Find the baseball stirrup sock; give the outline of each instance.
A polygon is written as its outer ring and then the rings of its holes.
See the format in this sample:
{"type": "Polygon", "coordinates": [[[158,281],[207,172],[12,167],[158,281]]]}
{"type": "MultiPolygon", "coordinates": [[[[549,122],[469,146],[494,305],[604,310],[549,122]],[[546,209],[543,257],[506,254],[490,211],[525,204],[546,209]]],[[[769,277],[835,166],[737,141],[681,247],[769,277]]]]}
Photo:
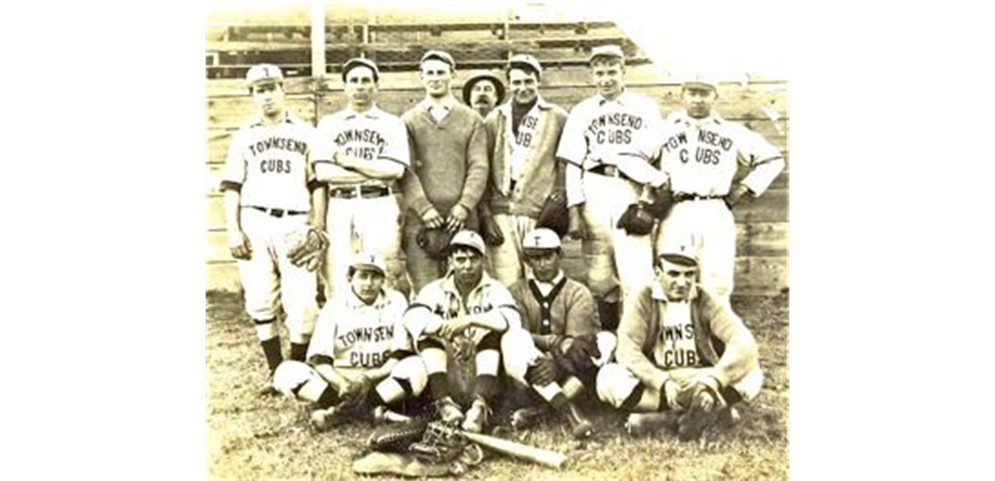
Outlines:
{"type": "Polygon", "coordinates": [[[336,389],[329,384],[315,403],[319,408],[324,409],[336,405],[340,402],[340,398],[335,390],[336,389]]]}
{"type": "Polygon", "coordinates": [[[495,375],[480,374],[475,377],[473,381],[473,390],[476,397],[489,401],[495,396],[498,386],[498,379],[495,375]]]}
{"type": "MultiPolygon", "coordinates": [[[[645,386],[640,383],[633,390],[627,398],[621,403],[620,409],[630,411],[637,405],[638,405],[645,391],[645,386]]],[[[666,404],[664,399],[661,404],[666,404]]],[[[664,398],[666,396],[661,396],[664,398]]]]}
{"type": "Polygon", "coordinates": [[[724,399],[727,405],[731,406],[732,405],[741,402],[743,398],[742,394],[730,386],[726,386],[720,389],[720,394],[724,399]]]}
{"type": "Polygon", "coordinates": [[[278,336],[273,338],[260,342],[263,351],[269,368],[271,373],[272,374],[283,360],[281,348],[280,337],[278,336]]]}
{"type": "Polygon", "coordinates": [[[428,383],[431,390],[433,398],[437,400],[447,398],[450,394],[447,373],[443,372],[439,373],[433,373],[429,375],[428,383]]]}
{"type": "Polygon", "coordinates": [[[291,343],[290,356],[289,358],[292,360],[304,362],[308,346],[308,344],[304,343],[291,343]]]}

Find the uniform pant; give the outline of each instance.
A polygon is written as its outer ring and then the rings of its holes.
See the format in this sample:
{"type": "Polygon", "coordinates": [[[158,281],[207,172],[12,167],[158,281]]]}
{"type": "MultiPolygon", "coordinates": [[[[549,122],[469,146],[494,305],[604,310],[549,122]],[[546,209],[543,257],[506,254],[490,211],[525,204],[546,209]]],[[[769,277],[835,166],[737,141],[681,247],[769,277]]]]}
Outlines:
{"type": "MultiPolygon", "coordinates": [[[[417,397],[423,392],[427,384],[427,376],[424,365],[417,356],[412,355],[401,360],[392,368],[388,377],[378,382],[375,388],[382,399],[389,404],[407,398],[417,397]]],[[[287,360],[281,363],[274,374],[273,383],[278,390],[294,394],[298,399],[313,402],[318,400],[329,384],[312,365],[297,361],[287,360]]],[[[369,370],[359,368],[334,368],[338,374],[351,381],[369,370]]]]}
{"type": "Polygon", "coordinates": [[[493,219],[500,229],[505,240],[500,246],[487,246],[489,266],[494,277],[506,286],[510,286],[515,282],[523,278],[527,268],[525,264],[522,249],[522,240],[527,233],[535,229],[536,219],[527,216],[506,214],[494,214],[493,219]]]}
{"type": "MultiPolygon", "coordinates": [[[[502,360],[506,375],[517,384],[524,386],[528,384],[525,378],[528,368],[542,357],[544,353],[536,347],[530,333],[523,329],[510,329],[502,336],[501,343],[502,360]]],[[[596,342],[602,355],[600,359],[595,360],[595,366],[600,367],[608,363],[614,352],[617,339],[615,335],[606,331],[597,333],[596,342]]]]}
{"type": "Polygon", "coordinates": [[[588,234],[582,245],[587,266],[587,285],[597,299],[602,300],[621,285],[622,295],[640,288],[654,279],[653,264],[653,248],[651,236],[630,236],[622,229],[616,228],[617,222],[628,206],[639,199],[640,186],[622,178],[606,176],[585,172],[583,179],[583,189],[586,200],[581,209],[588,234]]]}
{"type": "MultiPolygon", "coordinates": [[[[618,409],[642,382],[626,367],[616,363],[605,365],[599,372],[596,380],[598,397],[603,401],[618,409]]],[[[745,376],[730,386],[746,401],[752,400],[759,394],[763,381],[763,372],[758,364],[745,376]]],[[[644,394],[638,403],[630,408],[633,412],[656,412],[660,407],[661,392],[655,387],[645,386],[644,394]]]]}
{"type": "MultiPolygon", "coordinates": [[[[315,273],[293,265],[286,256],[287,248],[286,236],[292,232],[307,225],[308,215],[285,215],[279,218],[250,207],[243,207],[240,212],[241,226],[251,245],[252,251],[250,260],[239,260],[238,265],[241,283],[245,294],[245,307],[248,314],[254,321],[275,319],[282,308],[286,315],[286,321],[292,342],[305,343],[313,331],[318,312],[316,299],[317,282],[315,273]]],[[[271,337],[276,336],[278,327],[277,323],[270,323],[271,337]]]]}
{"type": "Polygon", "coordinates": [[[347,273],[349,264],[354,254],[361,252],[377,254],[386,263],[387,271],[385,286],[401,292],[407,296],[409,289],[407,277],[401,257],[401,226],[402,218],[397,195],[387,195],[374,198],[339,198],[331,197],[328,202],[326,225],[330,243],[326,256],[323,272],[326,299],[332,299],[336,292],[347,284],[347,273]]]}
{"type": "Polygon", "coordinates": [[[675,236],[678,241],[693,243],[699,257],[700,279],[699,285],[722,300],[728,305],[733,286],[736,250],[736,228],[733,215],[721,199],[712,199],[679,202],[673,206],[668,216],[662,224],[656,245],[657,249],[669,242],[673,242],[675,236]]]}

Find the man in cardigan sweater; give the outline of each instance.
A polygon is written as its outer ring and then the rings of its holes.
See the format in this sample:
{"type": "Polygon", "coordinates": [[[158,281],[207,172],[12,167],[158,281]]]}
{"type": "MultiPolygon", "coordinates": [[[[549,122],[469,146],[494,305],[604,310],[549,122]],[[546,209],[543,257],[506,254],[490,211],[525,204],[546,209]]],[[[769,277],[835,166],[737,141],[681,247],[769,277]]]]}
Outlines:
{"type": "Polygon", "coordinates": [[[475,212],[485,186],[488,170],[486,138],[481,117],[473,110],[457,101],[450,89],[455,71],[455,62],[447,52],[428,51],[422,58],[419,75],[426,92],[426,98],[404,114],[402,118],[407,126],[411,148],[411,167],[403,178],[404,199],[407,209],[404,232],[405,248],[408,260],[408,269],[415,292],[446,274],[441,260],[432,257],[417,244],[421,229],[443,229],[453,234],[464,229],[476,230],[478,226],[475,212]]]}
{"type": "Polygon", "coordinates": [[[522,241],[525,233],[535,229],[537,219],[546,199],[555,189],[564,189],[564,178],[562,166],[556,162],[555,152],[567,117],[566,111],[560,107],[546,102],[539,94],[538,86],[542,69],[538,60],[530,55],[514,55],[509,62],[507,75],[511,91],[511,101],[492,111],[485,120],[488,147],[491,157],[488,186],[479,207],[482,234],[487,242],[492,271],[498,280],[508,286],[523,278],[522,241]]]}
{"type": "Polygon", "coordinates": [[[676,427],[681,439],[695,439],[723,413],[735,418],[730,406],[740,401],[753,399],[759,392],[763,379],[754,338],[743,322],[722,299],[697,286],[698,259],[692,243],[666,244],[661,248],[657,281],[646,286],[628,298],[618,335],[617,364],[610,364],[601,369],[597,377],[597,391],[601,399],[617,408],[635,412],[629,416],[627,427],[631,434],[656,427],[676,427]]]}
{"type": "MultiPolygon", "coordinates": [[[[588,386],[593,388],[598,367],[605,364],[614,350],[615,336],[608,332],[601,332],[593,296],[583,284],[566,277],[560,268],[561,244],[558,235],[550,229],[542,228],[525,234],[522,246],[532,275],[513,284],[510,291],[520,309],[523,329],[509,330],[502,338],[502,357],[506,372],[518,387],[528,386],[569,422],[574,438],[584,438],[593,434],[593,426],[578,410],[572,401],[588,386]]],[[[512,416],[512,424],[518,428],[543,411],[544,407],[527,407],[515,411],[512,416]]]]}

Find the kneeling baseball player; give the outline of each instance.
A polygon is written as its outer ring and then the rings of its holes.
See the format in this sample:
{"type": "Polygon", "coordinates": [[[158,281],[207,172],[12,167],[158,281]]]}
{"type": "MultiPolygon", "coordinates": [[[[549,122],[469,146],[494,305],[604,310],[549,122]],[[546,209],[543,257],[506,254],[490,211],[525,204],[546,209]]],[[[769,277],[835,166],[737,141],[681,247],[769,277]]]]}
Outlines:
{"type": "Polygon", "coordinates": [[[375,255],[362,253],[355,256],[346,271],[350,289],[340,291],[322,309],[308,351],[307,363],[289,360],[282,363],[274,375],[274,384],[280,391],[297,399],[313,402],[316,409],[311,414],[311,424],[319,430],[325,430],[346,417],[381,418],[387,406],[420,395],[428,382],[423,362],[415,354],[411,340],[401,320],[408,304],[401,293],[384,287],[387,269],[384,261],[375,255]]]}
{"type": "MultiPolygon", "coordinates": [[[[566,277],[560,268],[561,243],[557,234],[550,229],[540,228],[526,234],[522,242],[522,250],[530,271],[526,279],[518,281],[509,288],[521,311],[523,329],[510,330],[502,338],[502,351],[506,373],[518,386],[529,386],[568,421],[574,438],[585,438],[593,434],[593,426],[577,408],[573,401],[587,386],[593,389],[598,367],[607,362],[615,346],[615,335],[601,330],[593,296],[583,284],[566,277]]],[[[521,427],[544,410],[544,406],[519,408],[512,415],[512,425],[521,427]]]]}
{"type": "Polygon", "coordinates": [[[454,235],[447,250],[449,270],[446,276],[430,283],[421,290],[404,316],[405,324],[414,339],[428,374],[428,382],[435,406],[443,422],[450,424],[460,424],[464,430],[479,433],[487,426],[493,400],[498,390],[498,376],[501,360],[500,346],[502,334],[511,329],[520,329],[520,316],[514,300],[507,288],[484,273],[485,244],[477,232],[463,230],[454,235]],[[472,362],[473,371],[471,384],[466,389],[450,377],[450,368],[460,372],[472,362]],[[470,406],[465,413],[454,397],[469,402],[470,406]]]}
{"type": "Polygon", "coordinates": [[[628,300],[618,334],[617,364],[607,364],[597,375],[597,391],[600,399],[617,408],[633,412],[626,423],[630,434],[642,434],[650,431],[675,428],[682,439],[696,439],[722,416],[733,420],[737,415],[731,406],[741,401],[753,399],[759,392],[763,381],[755,338],[723,299],[697,285],[699,260],[692,243],[664,244],[660,251],[657,280],[638,291],[628,300]]]}

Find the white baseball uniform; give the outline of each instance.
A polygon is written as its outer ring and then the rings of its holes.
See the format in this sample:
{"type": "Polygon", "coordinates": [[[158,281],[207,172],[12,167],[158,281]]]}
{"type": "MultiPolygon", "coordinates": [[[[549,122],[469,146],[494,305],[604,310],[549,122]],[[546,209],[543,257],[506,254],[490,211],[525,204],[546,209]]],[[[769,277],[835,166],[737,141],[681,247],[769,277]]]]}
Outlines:
{"type": "Polygon", "coordinates": [[[736,249],[736,229],[733,215],[721,197],[729,193],[733,179],[740,167],[752,169],[741,181],[757,196],[763,193],[784,168],[785,162],[779,150],[760,135],[740,124],[727,121],[715,113],[699,122],[680,110],[668,116],[660,137],[652,148],[643,150],[644,156],[658,148],[661,156],[661,169],[668,177],[676,202],[661,227],[657,242],[657,249],[672,236],[691,240],[698,251],[701,286],[728,302],[733,289],[736,249]]]}
{"type": "Polygon", "coordinates": [[[567,160],[566,183],[568,206],[582,204],[582,214],[589,234],[583,245],[588,269],[587,284],[596,298],[603,299],[621,284],[622,294],[653,280],[651,236],[631,236],[616,227],[617,221],[629,205],[639,200],[644,185],[660,186],[665,178],[636,147],[658,135],[661,119],[657,103],[645,96],[626,90],[612,102],[599,95],[587,98],[571,110],[560,141],[556,157],[567,160]]]}
{"type": "Polygon", "coordinates": [[[315,299],[317,291],[315,274],[292,264],[287,257],[286,235],[308,223],[308,214],[311,208],[309,185],[313,186],[314,176],[309,160],[318,153],[313,149],[314,131],[310,125],[287,111],[283,121],[276,125],[266,125],[261,118],[253,119],[237,131],[229,148],[223,172],[222,185],[240,189],[240,223],[253,251],[249,260],[239,260],[238,264],[247,313],[255,321],[271,321],[277,317],[282,306],[287,315],[287,324],[293,342],[302,342],[313,330],[318,309],[315,299]]]}
{"type": "MultiPolygon", "coordinates": [[[[329,194],[326,223],[330,244],[324,266],[324,278],[326,289],[326,298],[331,299],[339,287],[347,285],[346,274],[350,260],[356,252],[376,253],[387,263],[387,287],[406,290],[405,272],[401,259],[401,222],[400,193],[395,182],[368,178],[360,182],[354,180],[357,173],[329,164],[324,166],[315,165],[315,169],[324,168],[341,171],[346,181],[331,181],[328,186],[329,194]]],[[[400,118],[373,106],[368,112],[358,113],[348,108],[322,118],[317,128],[321,141],[335,152],[370,160],[384,160],[399,163],[406,169],[411,165],[406,127],[400,118]]],[[[318,158],[319,163],[330,162],[318,158]]]]}

